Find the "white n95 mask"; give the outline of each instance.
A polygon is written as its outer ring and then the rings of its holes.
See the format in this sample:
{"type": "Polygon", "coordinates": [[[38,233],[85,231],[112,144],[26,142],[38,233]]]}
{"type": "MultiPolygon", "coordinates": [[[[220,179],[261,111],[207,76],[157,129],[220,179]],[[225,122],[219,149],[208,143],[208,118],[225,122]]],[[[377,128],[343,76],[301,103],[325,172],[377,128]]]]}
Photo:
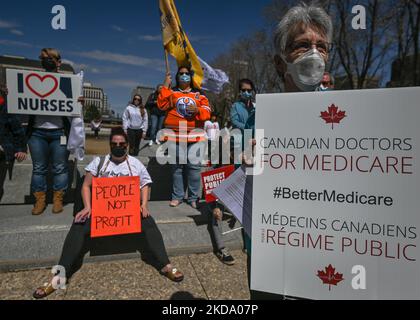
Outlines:
{"type": "Polygon", "coordinates": [[[298,88],[304,92],[308,92],[313,91],[317,88],[322,80],[325,70],[325,64],[324,60],[322,56],[317,49],[312,49],[307,52],[298,58],[292,63],[287,63],[287,73],[290,74],[294,82],[298,88]]]}

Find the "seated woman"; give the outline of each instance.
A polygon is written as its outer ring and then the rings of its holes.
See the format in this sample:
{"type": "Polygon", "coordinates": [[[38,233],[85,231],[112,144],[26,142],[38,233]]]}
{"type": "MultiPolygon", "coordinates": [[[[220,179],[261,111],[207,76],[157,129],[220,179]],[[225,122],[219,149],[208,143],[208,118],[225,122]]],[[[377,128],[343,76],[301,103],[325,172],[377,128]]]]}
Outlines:
{"type": "Polygon", "coordinates": [[[41,299],[47,297],[65,284],[60,282],[70,279],[82,266],[84,255],[90,250],[91,212],[91,190],[93,177],[110,177],[139,176],[141,183],[141,208],[142,232],[139,236],[144,237],[154,257],[159,264],[160,272],[171,280],[177,282],[182,281],[184,277],[182,273],[172,266],[167,255],[162,236],[154,220],[151,216],[148,208],[149,186],[152,182],[149,174],[143,164],[135,158],[127,155],[128,145],[128,139],[127,135],[121,127],[112,129],[110,140],[111,154],[103,158],[97,158],[85,168],[86,174],[82,190],[82,196],[84,205],[84,209],[76,215],[74,222],[69,232],[65,241],[61,257],[58,266],[65,271],[65,276],[61,272],[57,273],[50,283],[37,289],[32,296],[37,299],[41,299]]]}

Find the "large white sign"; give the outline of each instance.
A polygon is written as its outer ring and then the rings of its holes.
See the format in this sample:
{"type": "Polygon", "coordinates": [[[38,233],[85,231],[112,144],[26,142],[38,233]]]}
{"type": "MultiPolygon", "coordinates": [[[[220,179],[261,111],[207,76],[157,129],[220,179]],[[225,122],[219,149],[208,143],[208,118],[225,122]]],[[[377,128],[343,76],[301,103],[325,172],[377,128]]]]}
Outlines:
{"type": "Polygon", "coordinates": [[[19,114],[38,115],[73,116],[81,116],[81,105],[77,100],[82,96],[81,77],[77,75],[39,72],[23,70],[6,69],[6,78],[8,91],[9,91],[7,99],[9,113],[19,114]]]}
{"type": "Polygon", "coordinates": [[[257,96],[256,128],[265,129],[264,136],[256,140],[264,148],[257,160],[257,167],[265,166],[262,174],[254,177],[253,189],[252,248],[252,289],[261,291],[313,299],[420,299],[420,169],[419,165],[420,153],[420,88],[391,89],[262,95],[257,96]]]}

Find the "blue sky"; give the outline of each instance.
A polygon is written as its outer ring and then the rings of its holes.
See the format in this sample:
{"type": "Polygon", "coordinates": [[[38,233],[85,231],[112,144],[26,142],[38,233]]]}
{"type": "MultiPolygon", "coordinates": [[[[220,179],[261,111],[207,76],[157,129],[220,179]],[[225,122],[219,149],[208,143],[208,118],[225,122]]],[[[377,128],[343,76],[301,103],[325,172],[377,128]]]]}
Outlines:
{"type": "MultiPolygon", "coordinates": [[[[133,88],[137,85],[155,86],[164,79],[164,62],[157,0],[136,0],[102,1],[94,0],[40,1],[36,2],[7,0],[2,6],[0,13],[0,54],[18,55],[30,58],[37,58],[41,47],[54,47],[60,50],[64,59],[72,62],[77,69],[84,68],[86,75],[86,80],[104,88],[109,97],[112,106],[118,113],[125,107],[133,88]],[[51,29],[51,8],[57,4],[65,5],[67,13],[67,31],[58,31],[51,29]]],[[[196,51],[200,57],[209,62],[219,54],[229,49],[231,43],[237,39],[264,27],[262,10],[271,0],[246,1],[234,0],[214,1],[195,0],[175,0],[184,27],[196,51]]]]}

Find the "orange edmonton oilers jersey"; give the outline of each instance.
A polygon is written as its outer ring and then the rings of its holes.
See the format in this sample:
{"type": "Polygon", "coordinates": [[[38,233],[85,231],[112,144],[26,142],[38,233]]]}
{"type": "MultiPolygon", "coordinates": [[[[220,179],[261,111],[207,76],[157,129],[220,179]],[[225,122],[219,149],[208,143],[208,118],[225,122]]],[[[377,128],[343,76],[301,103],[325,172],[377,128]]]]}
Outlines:
{"type": "Polygon", "coordinates": [[[181,142],[197,142],[206,140],[206,135],[203,129],[205,121],[209,120],[211,116],[211,110],[208,99],[199,92],[189,91],[191,92],[184,92],[178,89],[171,89],[163,87],[159,95],[157,103],[159,109],[167,112],[165,123],[164,135],[166,140],[181,142]],[[186,109],[191,105],[195,105],[198,109],[198,113],[194,116],[190,115],[186,109]],[[202,129],[198,132],[190,132],[195,129],[202,129]]]}

